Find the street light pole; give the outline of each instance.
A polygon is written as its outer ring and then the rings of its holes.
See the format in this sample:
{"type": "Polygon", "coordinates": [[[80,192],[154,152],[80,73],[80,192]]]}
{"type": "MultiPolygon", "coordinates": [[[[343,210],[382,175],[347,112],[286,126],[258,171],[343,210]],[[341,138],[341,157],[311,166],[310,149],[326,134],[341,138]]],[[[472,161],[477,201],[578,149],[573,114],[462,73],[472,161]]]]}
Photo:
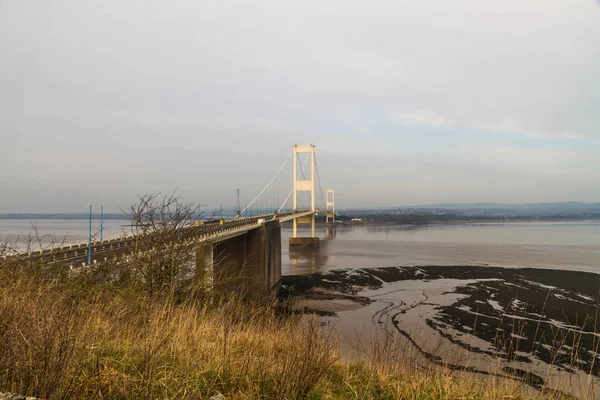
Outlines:
{"type": "Polygon", "coordinates": [[[88,265],[91,265],[92,244],[92,205],[89,205],[89,226],[88,245],[88,265]]]}
{"type": "Polygon", "coordinates": [[[103,207],[104,205],[102,203],[101,208],[100,225],[100,242],[104,241],[103,240],[103,207]]]}

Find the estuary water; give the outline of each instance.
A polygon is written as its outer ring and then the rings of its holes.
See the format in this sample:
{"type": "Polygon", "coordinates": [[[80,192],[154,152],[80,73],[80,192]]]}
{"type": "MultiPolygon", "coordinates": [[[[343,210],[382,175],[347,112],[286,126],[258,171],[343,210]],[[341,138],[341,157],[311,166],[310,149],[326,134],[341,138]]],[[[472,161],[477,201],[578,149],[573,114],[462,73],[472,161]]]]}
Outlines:
{"type": "Polygon", "coordinates": [[[318,236],[322,237],[320,249],[316,251],[288,251],[287,242],[292,230],[285,226],[282,232],[283,250],[283,275],[308,274],[342,268],[373,268],[397,266],[436,265],[469,265],[515,267],[535,267],[565,269],[600,273],[600,221],[573,221],[569,222],[522,222],[430,225],[418,226],[390,225],[381,226],[355,225],[337,225],[333,231],[321,226],[317,228],[318,236]]]}
{"type": "MultiPolygon", "coordinates": [[[[334,231],[318,224],[317,235],[322,239],[319,251],[289,251],[288,240],[291,235],[291,227],[287,224],[282,227],[282,275],[302,275],[342,268],[374,268],[396,266],[435,265],[482,265],[510,267],[535,267],[577,270],[600,273],[600,221],[574,221],[570,222],[523,222],[427,225],[421,226],[387,225],[381,226],[336,224],[334,231]]],[[[13,242],[35,233],[31,226],[36,225],[39,238],[46,244],[54,240],[67,243],[85,242],[88,238],[89,224],[87,220],[0,220],[0,242],[13,242]]],[[[107,220],[103,224],[103,238],[111,238],[127,233],[127,221],[107,220]]],[[[99,238],[100,221],[93,221],[92,232],[95,238],[99,238]]],[[[300,235],[307,235],[307,231],[300,230],[300,235]]]]}
{"type": "MultiPolygon", "coordinates": [[[[21,248],[27,247],[29,243],[34,250],[41,246],[49,246],[53,243],[73,244],[87,241],[89,234],[89,220],[67,219],[52,219],[32,221],[28,220],[20,220],[0,219],[0,243],[12,243],[21,248]]],[[[128,221],[110,220],[105,220],[103,223],[103,239],[108,239],[126,234],[128,221]]],[[[100,236],[100,222],[95,220],[92,223],[92,236],[94,240],[99,240],[100,236]]]]}
{"type": "Polygon", "coordinates": [[[600,280],[600,221],[578,221],[574,222],[528,222],[395,226],[340,225],[334,230],[318,229],[322,239],[320,249],[309,251],[290,250],[286,243],[291,230],[283,229],[283,291],[293,295],[297,309],[319,313],[323,328],[336,330],[343,357],[351,359],[370,357],[382,348],[386,357],[400,357],[401,361],[428,367],[439,365],[485,377],[500,377],[523,380],[530,386],[585,397],[600,393],[600,354],[597,343],[600,332],[600,321],[594,318],[598,312],[600,280]]]}

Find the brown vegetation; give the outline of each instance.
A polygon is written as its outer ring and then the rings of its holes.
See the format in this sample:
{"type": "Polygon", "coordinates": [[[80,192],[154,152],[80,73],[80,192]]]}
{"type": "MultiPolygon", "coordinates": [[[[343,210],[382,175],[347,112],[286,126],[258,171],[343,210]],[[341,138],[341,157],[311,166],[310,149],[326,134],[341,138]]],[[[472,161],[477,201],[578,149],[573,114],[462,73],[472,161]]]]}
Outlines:
{"type": "Polygon", "coordinates": [[[139,250],[126,260],[110,260],[97,266],[71,271],[61,267],[29,263],[9,257],[0,262],[0,390],[49,399],[99,398],[148,399],[197,399],[222,394],[225,399],[394,399],[519,398],[527,388],[517,382],[496,380],[482,381],[441,368],[424,369],[408,362],[390,362],[382,343],[363,361],[349,362],[340,359],[334,331],[320,327],[315,317],[284,314],[274,298],[243,299],[238,295],[218,297],[187,269],[195,243],[175,240],[176,227],[190,216],[192,209],[167,201],[167,207],[175,207],[176,214],[164,213],[165,203],[149,199],[142,208],[134,208],[134,229],[140,229],[139,250]]]}
{"type": "Polygon", "coordinates": [[[385,362],[379,359],[350,364],[340,360],[333,341],[317,326],[315,318],[281,317],[269,303],[242,302],[235,297],[209,306],[192,301],[176,304],[172,296],[154,297],[135,291],[117,293],[103,288],[77,288],[77,278],[71,284],[20,277],[4,283],[0,289],[0,390],[46,398],[205,398],[221,393],[228,399],[367,398],[496,398],[514,391],[505,385],[482,384],[468,379],[460,379],[443,370],[425,372],[414,368],[387,368],[385,362]]]}

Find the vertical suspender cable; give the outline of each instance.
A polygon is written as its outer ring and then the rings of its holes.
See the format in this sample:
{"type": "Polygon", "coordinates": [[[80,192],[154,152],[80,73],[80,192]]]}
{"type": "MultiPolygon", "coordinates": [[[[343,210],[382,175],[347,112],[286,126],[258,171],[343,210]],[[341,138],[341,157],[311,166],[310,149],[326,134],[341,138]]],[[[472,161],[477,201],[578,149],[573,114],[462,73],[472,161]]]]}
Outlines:
{"type": "MultiPolygon", "coordinates": [[[[263,189],[245,208],[240,214],[241,214],[249,207],[253,205],[256,200],[260,198],[263,193],[269,188],[275,179],[287,163],[291,157],[291,153],[290,153],[275,175],[267,185],[263,189]]],[[[233,219],[235,219],[239,216],[237,216],[233,219]]]]}

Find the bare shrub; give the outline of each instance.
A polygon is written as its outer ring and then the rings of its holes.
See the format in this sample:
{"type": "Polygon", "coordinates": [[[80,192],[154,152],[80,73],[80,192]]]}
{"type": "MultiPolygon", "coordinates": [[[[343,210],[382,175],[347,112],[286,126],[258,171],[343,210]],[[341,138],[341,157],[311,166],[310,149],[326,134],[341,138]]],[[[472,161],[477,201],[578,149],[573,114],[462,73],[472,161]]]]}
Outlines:
{"type": "Polygon", "coordinates": [[[198,206],[186,203],[174,195],[161,196],[157,195],[145,195],[140,197],[139,202],[130,207],[131,224],[130,228],[131,234],[135,235],[134,247],[127,263],[132,272],[134,277],[139,278],[148,293],[153,294],[174,288],[180,288],[194,276],[196,248],[200,245],[197,237],[182,228],[193,229],[194,216],[198,214],[198,206]]]}

